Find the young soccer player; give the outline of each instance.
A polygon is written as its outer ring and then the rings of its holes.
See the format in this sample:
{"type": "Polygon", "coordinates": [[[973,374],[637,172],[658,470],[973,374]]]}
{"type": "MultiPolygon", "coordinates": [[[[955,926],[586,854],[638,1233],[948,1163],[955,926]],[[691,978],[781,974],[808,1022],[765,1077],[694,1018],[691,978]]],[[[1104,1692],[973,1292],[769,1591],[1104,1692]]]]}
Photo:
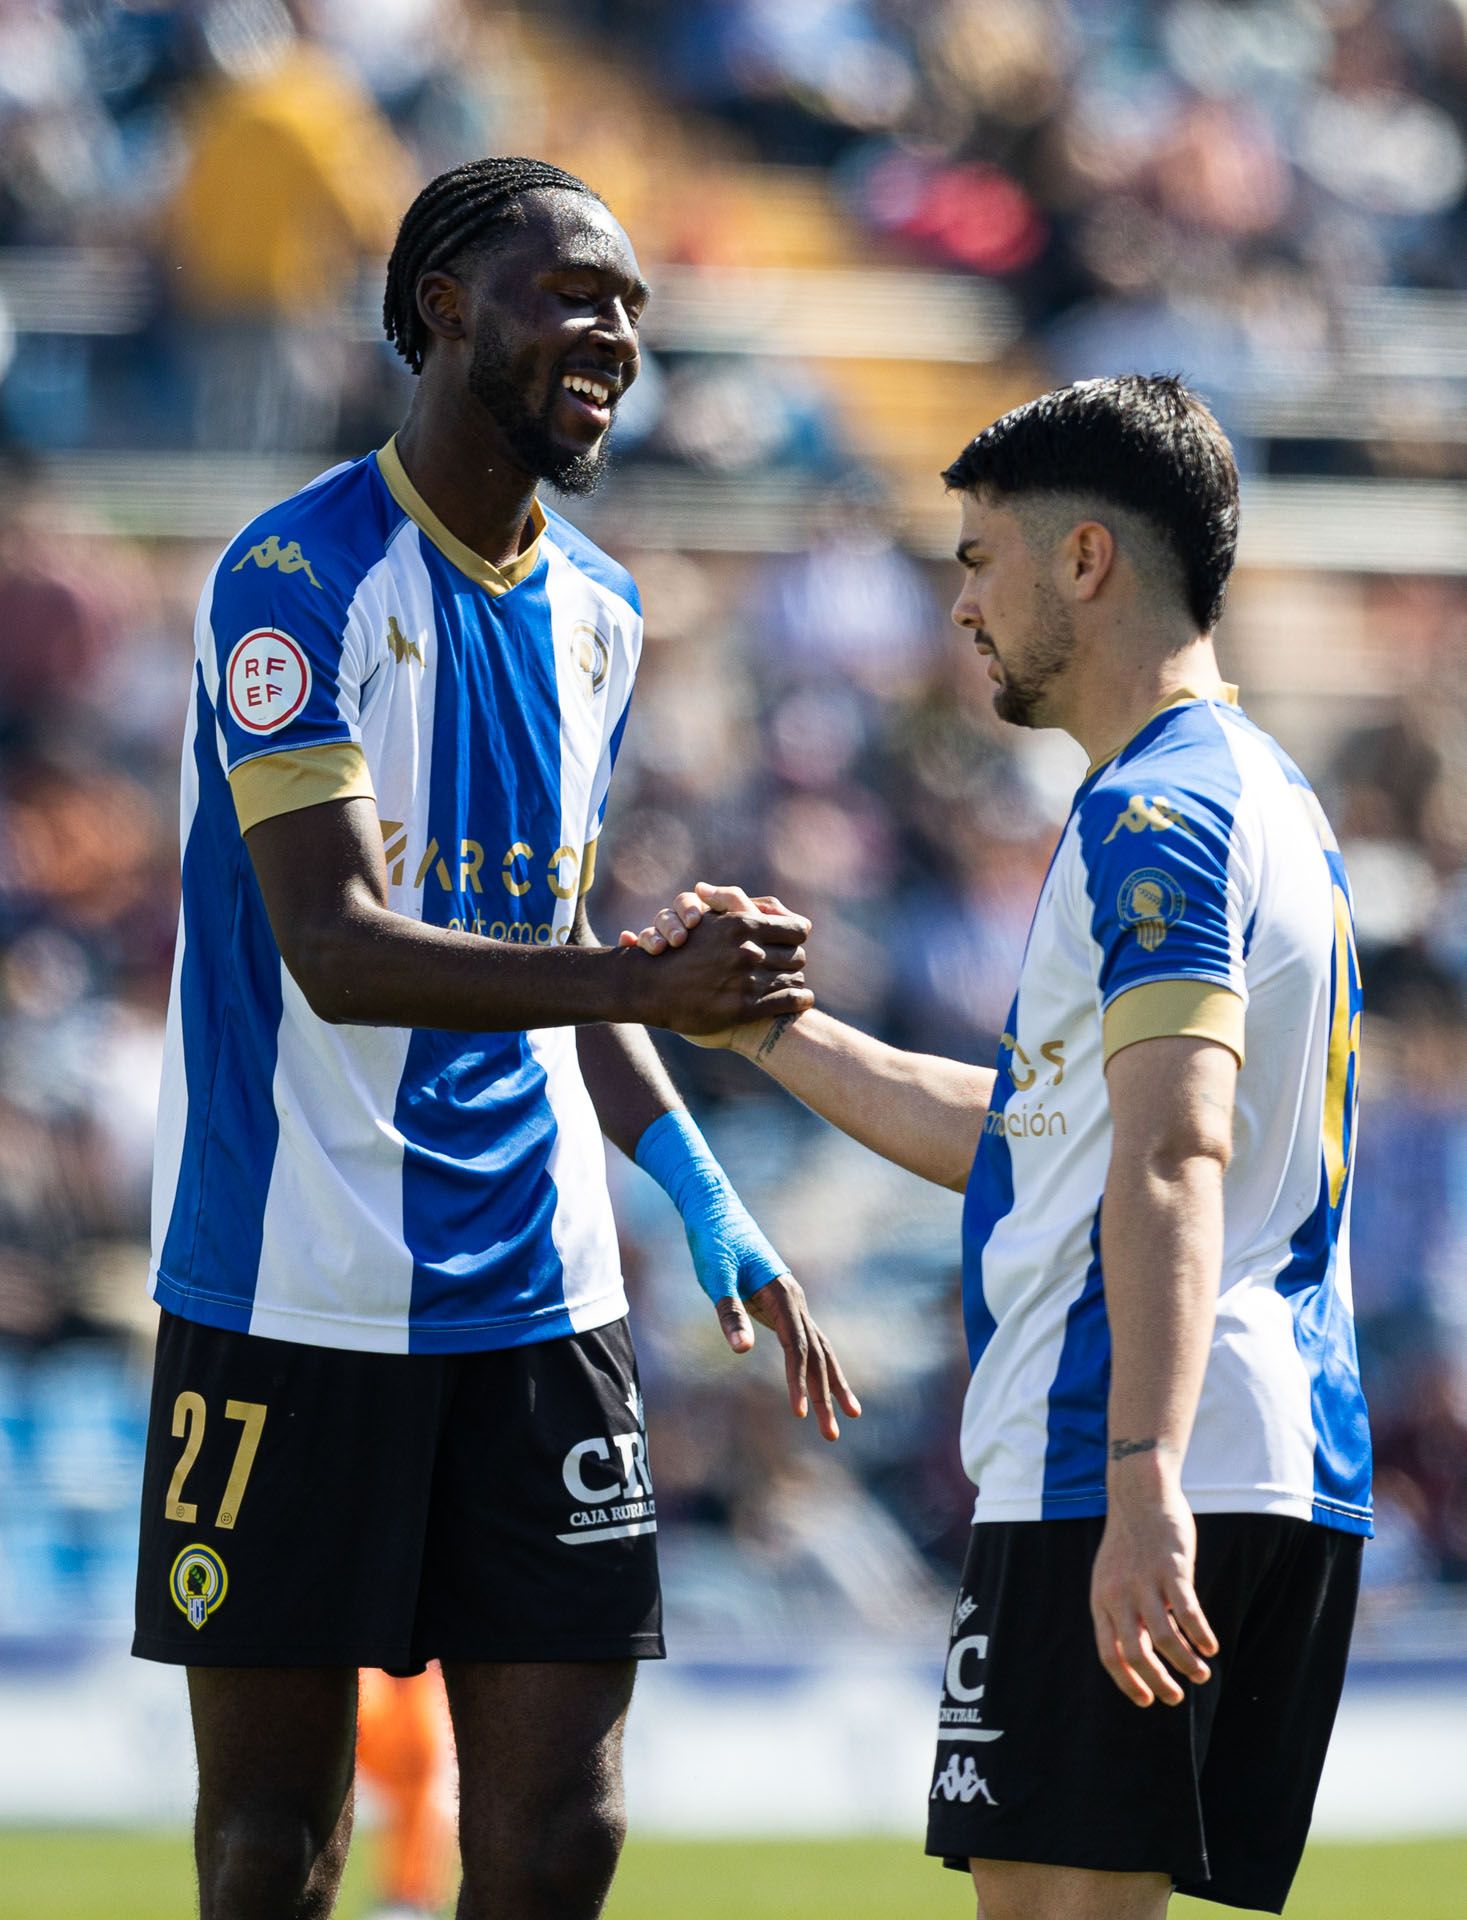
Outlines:
{"type": "Polygon", "coordinates": [[[682,1210],[697,1270],[736,1352],[752,1344],[751,1315],[779,1334],[793,1410],[835,1437],[838,1409],[860,1411],[796,1284],[738,1200],[679,1101],[641,1022],[694,1032],[804,1008],[802,921],[754,911],[730,918],[675,966],[597,944],[584,905],[642,641],[637,589],[626,572],[538,499],[540,484],[586,493],[601,473],[615,408],[638,372],[637,326],[648,292],[626,233],[584,183],[537,161],[491,158],[434,180],[407,211],[388,270],[385,330],[420,379],[405,423],[389,444],[263,513],[225,549],[202,594],[183,768],[183,895],[158,1137],[152,1289],[162,1311],[145,1479],[135,1652],[187,1665],[200,1772],[196,1841],[202,1920],[276,1920],[330,1912],[349,1835],[358,1667],[409,1672],[441,1660],[458,1743],[463,1920],[577,1920],[599,1914],[622,1841],[621,1738],[637,1659],[662,1654],[655,1497],[600,1138],[603,1131],[663,1183],[682,1210]]]}
{"type": "MultiPolygon", "coordinates": [[[[964,1303],[971,1376],[961,1446],[978,1498],[945,1670],[927,1849],[974,1876],[984,1920],[1161,1920],[1173,1887],[1231,1905],[1281,1911],[1300,1857],[1343,1679],[1370,1506],[1370,1446],[1352,1325],[1346,1236],[1362,997],[1347,878],[1326,817],[1297,766],[1237,706],[1212,647],[1236,544],[1239,486],[1230,447],[1205,405],[1174,378],[1125,376],[1048,393],[979,433],[944,476],[961,498],[959,625],[971,632],[1006,721],[1069,731],[1091,758],[1042,888],[995,1072],[896,1051],[815,1011],[757,1020],[720,1036],[856,1139],[935,1182],[964,1191],[964,1303]]],[[[699,888],[635,937],[651,954],[690,950],[723,912],[749,910],[739,889],[699,888]]]]}

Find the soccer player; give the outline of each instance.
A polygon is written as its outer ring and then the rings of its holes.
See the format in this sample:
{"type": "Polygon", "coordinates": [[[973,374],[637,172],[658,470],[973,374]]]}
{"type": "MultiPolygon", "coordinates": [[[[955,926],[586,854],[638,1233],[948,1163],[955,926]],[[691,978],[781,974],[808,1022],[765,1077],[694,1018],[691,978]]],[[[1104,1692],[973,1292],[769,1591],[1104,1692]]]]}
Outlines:
{"type": "MultiPolygon", "coordinates": [[[[972,1376],[963,1418],[963,1461],[979,1492],[945,1670],[927,1849],[974,1876],[983,1920],[1157,1920],[1174,1888],[1229,1904],[1280,1911],[1301,1854],[1342,1682],[1370,1508],[1370,1445],[1356,1359],[1346,1238],[1362,998],[1346,874],[1324,814],[1298,768],[1242,713],[1220,675],[1211,639],[1235,553],[1239,488],[1230,446],[1205,405],[1174,378],[1129,376],[1065,387],[1005,416],[973,440],[944,476],[962,505],[956,623],[972,633],[1006,721],[1067,730],[1091,757],[1042,888],[995,1072],[894,1050],[815,1011],[758,1020],[720,1036],[857,1139],[934,1182],[964,1191],[964,1307],[972,1376]]],[[[703,886],[635,936],[649,953],[684,951],[747,895],[703,886]]]]}
{"type": "Polygon", "coordinates": [[[264,513],[226,548],[203,590],[183,766],[181,915],[158,1136],[152,1290],[162,1310],[144,1487],[136,1653],[187,1665],[200,1775],[196,1844],[203,1920],[275,1920],[330,1912],[348,1839],[358,1667],[410,1672],[441,1660],[458,1744],[463,1920],[577,1920],[600,1912],[622,1839],[620,1746],[636,1659],[662,1654],[655,1501],[599,1132],[661,1180],[682,1210],[697,1270],[736,1352],[752,1344],[751,1314],[780,1336],[793,1410],[835,1437],[838,1410],[860,1411],[801,1296],[700,1139],[639,1022],[694,1032],[804,1008],[802,921],[776,912],[732,916],[676,966],[597,944],[584,906],[642,639],[637,592],[628,574],[536,498],[540,483],[585,493],[602,470],[614,409],[638,372],[637,324],[648,293],[627,235],[581,181],[535,161],[491,158],[434,180],[406,213],[388,269],[385,330],[420,379],[395,439],[264,513]]]}

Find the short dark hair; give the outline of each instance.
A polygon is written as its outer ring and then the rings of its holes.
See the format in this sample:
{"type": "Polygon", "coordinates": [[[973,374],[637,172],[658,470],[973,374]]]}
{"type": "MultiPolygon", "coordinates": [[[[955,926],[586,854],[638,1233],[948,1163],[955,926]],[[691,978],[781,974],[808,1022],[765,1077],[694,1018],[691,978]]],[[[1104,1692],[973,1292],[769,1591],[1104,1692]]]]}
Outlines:
{"type": "Polygon", "coordinates": [[[429,335],[416,304],[417,283],[425,273],[446,268],[469,249],[484,247],[524,222],[518,203],[523,194],[548,190],[577,192],[599,201],[601,197],[578,178],[549,163],[520,156],[494,156],[468,162],[442,174],[425,186],[404,215],[388,265],[382,320],[386,336],[414,372],[420,372],[429,335]]]}
{"type": "Polygon", "coordinates": [[[1044,494],[1090,496],[1137,514],[1157,530],[1182,568],[1187,606],[1200,631],[1212,631],[1221,614],[1237,545],[1239,508],[1238,473],[1231,445],[1206,403],[1172,374],[1130,374],[1084,381],[1053,390],[1005,414],[970,441],[941,477],[950,490],[1007,497],[1044,494]]]}

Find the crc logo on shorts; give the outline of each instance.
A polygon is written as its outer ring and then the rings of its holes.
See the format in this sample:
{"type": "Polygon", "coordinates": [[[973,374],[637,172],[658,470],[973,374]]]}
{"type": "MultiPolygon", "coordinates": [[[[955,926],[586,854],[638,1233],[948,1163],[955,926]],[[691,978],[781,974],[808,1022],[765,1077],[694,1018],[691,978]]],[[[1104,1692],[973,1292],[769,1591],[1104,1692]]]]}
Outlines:
{"type": "Polygon", "coordinates": [[[310,693],[312,681],[311,666],[302,647],[288,635],[276,629],[262,628],[248,633],[237,643],[229,657],[225,676],[229,709],[237,724],[255,734],[271,734],[302,712],[310,693]]]}
{"type": "Polygon", "coordinates": [[[169,1583],[173,1600],[196,1630],[201,1628],[226,1597],[228,1586],[227,1572],[221,1559],[211,1548],[196,1544],[182,1549],[170,1570],[169,1583]]]}
{"type": "Polygon", "coordinates": [[[569,1514],[568,1530],[556,1535],[561,1543],[574,1546],[656,1532],[655,1501],[648,1462],[640,1392],[632,1383],[625,1401],[640,1430],[593,1437],[580,1441],[568,1451],[561,1466],[564,1485],[578,1505],[569,1514]]]}
{"type": "Polygon", "coordinates": [[[1124,928],[1134,928],[1141,945],[1149,952],[1158,948],[1166,937],[1168,930],[1180,920],[1186,908],[1186,896],[1172,876],[1162,870],[1146,868],[1135,871],[1122,884],[1117,899],[1118,914],[1124,928]]]}
{"type": "MultiPolygon", "coordinates": [[[[944,1676],[944,1691],[939,1713],[939,1745],[955,1742],[991,1743],[1003,1737],[1003,1730],[983,1725],[985,1684],[977,1676],[988,1656],[989,1635],[974,1633],[952,1639],[944,1676]]],[[[953,1630],[956,1635],[977,1608],[966,1594],[960,1596],[954,1614],[953,1630]]]]}

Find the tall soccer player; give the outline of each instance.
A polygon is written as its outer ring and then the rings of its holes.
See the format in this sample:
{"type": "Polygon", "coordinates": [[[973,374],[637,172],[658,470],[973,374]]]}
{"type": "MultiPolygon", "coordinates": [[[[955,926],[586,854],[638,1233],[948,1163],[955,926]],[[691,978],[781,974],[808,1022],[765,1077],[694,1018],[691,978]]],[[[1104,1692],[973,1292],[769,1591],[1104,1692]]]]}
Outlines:
{"type": "MultiPolygon", "coordinates": [[[[1005,721],[1071,733],[1091,759],[1043,885],[994,1072],[894,1050],[815,1011],[757,1020],[721,1036],[857,1140],[936,1183],[964,1191],[964,1307],[972,1371],[961,1444],[978,1499],[945,1670],[927,1849],[974,1876],[984,1920],[1160,1920],[1173,1888],[1232,1905],[1281,1911],[1301,1855],[1343,1678],[1370,1509],[1370,1446],[1352,1323],[1346,1236],[1362,999],[1347,878],[1326,817],[1297,766],[1238,709],[1211,642],[1235,553],[1239,486],[1230,447],[1207,408],[1175,379],[1125,376],[1048,393],[979,433],[944,476],[962,502],[956,623],[972,632],[1005,721]]],[[[707,886],[679,900],[638,937],[649,954],[685,951],[748,897],[707,886]]]]}
{"type": "Polygon", "coordinates": [[[615,407],[638,372],[637,323],[648,294],[628,238],[597,196],[571,176],[534,161],[493,158],[433,181],[406,213],[388,271],[385,330],[420,379],[400,434],[264,513],[226,548],[203,590],[183,770],[183,895],[158,1139],[152,1291],[162,1310],[144,1487],[136,1653],[187,1665],[200,1778],[196,1842],[202,1920],[282,1920],[330,1913],[348,1840],[358,1667],[410,1672],[441,1660],[458,1746],[464,1920],[587,1920],[600,1912],[622,1840],[620,1746],[636,1660],[662,1653],[653,1485],[600,1137],[603,1131],[663,1183],[682,1210],[697,1270],[736,1351],[762,1319],[783,1341],[791,1404],[834,1438],[837,1408],[859,1411],[801,1296],[689,1121],[640,1022],[694,1033],[804,1008],[802,922],[778,912],[730,917],[675,965],[596,944],[584,907],[637,663],[642,623],[630,576],[536,498],[539,484],[587,493],[601,471],[615,407]]]}

